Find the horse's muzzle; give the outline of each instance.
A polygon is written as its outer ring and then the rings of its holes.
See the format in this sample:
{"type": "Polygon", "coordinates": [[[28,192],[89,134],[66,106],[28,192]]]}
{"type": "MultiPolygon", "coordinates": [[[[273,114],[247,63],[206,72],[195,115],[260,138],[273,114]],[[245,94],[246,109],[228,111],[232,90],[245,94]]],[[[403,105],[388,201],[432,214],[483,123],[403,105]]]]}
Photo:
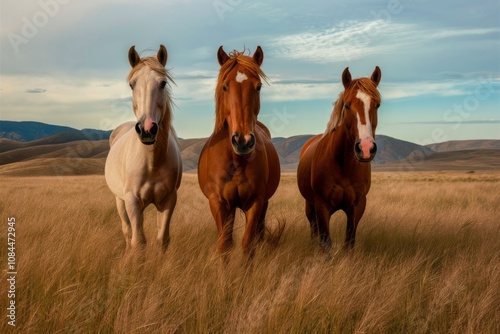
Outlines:
{"type": "Polygon", "coordinates": [[[243,136],[238,133],[234,133],[232,136],[231,141],[232,146],[235,153],[239,155],[246,155],[252,152],[255,147],[256,141],[255,137],[252,133],[248,135],[243,136]]]}
{"type": "Polygon", "coordinates": [[[373,160],[376,154],[377,150],[377,146],[375,142],[373,141],[367,141],[363,142],[361,139],[357,139],[355,143],[354,148],[354,152],[357,159],[361,162],[369,162],[373,160]],[[371,143],[371,147],[369,146],[371,143]]]}
{"type": "Polygon", "coordinates": [[[157,124],[153,122],[151,127],[148,131],[144,130],[144,126],[139,121],[135,126],[135,130],[138,135],[139,135],[139,138],[143,144],[147,145],[151,145],[155,143],[157,134],[158,134],[158,126],[157,124]]]}

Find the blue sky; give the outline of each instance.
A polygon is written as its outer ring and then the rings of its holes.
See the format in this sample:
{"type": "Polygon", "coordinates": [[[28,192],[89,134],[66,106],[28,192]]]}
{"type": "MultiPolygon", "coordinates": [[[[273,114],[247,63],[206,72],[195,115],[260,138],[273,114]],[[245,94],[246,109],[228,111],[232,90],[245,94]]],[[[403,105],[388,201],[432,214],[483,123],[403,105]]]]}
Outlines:
{"type": "Polygon", "coordinates": [[[382,81],[379,87],[383,97],[377,133],[422,144],[463,139],[500,139],[500,4],[497,0],[474,2],[468,0],[448,1],[405,0],[369,1],[279,1],[255,2],[244,0],[127,0],[123,1],[29,0],[3,2],[0,6],[1,19],[0,46],[0,120],[31,120],[80,128],[110,129],[133,118],[130,100],[130,89],[125,79],[130,69],[127,57],[128,48],[133,45],[145,55],[154,54],[161,43],[167,47],[169,54],[167,65],[177,84],[171,87],[176,106],[173,125],[182,138],[204,137],[210,135],[214,121],[214,89],[219,66],[216,59],[217,48],[223,44],[226,51],[250,49],[252,53],[259,44],[265,53],[263,68],[271,83],[262,88],[260,120],[267,124],[274,136],[285,137],[324,132],[334,102],[342,89],[340,75],[348,65],[353,77],[370,76],[376,64],[382,69],[382,81]]]}

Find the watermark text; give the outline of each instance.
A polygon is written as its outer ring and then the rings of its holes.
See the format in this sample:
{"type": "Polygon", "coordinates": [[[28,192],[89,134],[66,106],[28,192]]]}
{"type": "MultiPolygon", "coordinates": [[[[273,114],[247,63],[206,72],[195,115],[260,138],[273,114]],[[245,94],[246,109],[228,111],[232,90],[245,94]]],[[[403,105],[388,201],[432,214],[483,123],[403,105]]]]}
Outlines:
{"type": "Polygon", "coordinates": [[[7,274],[7,294],[8,302],[7,313],[8,323],[11,327],[16,325],[16,277],[17,273],[16,258],[16,221],[15,217],[9,217],[7,221],[7,262],[8,267],[7,274]]]}

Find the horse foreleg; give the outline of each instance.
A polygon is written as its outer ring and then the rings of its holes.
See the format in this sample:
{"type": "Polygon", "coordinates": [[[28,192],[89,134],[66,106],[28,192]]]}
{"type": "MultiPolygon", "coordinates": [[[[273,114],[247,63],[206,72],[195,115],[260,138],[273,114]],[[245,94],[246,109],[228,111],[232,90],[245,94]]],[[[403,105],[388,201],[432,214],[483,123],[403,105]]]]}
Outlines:
{"type": "Polygon", "coordinates": [[[260,230],[259,223],[265,219],[265,211],[264,213],[264,217],[260,216],[263,212],[263,209],[268,207],[261,201],[257,200],[245,211],[246,221],[245,231],[243,236],[242,243],[244,253],[248,254],[252,257],[255,246],[255,238],[260,230]]]}
{"type": "Polygon", "coordinates": [[[127,194],[126,196],[125,203],[126,211],[130,220],[132,233],[131,236],[131,248],[143,247],[146,243],[146,241],[143,229],[143,212],[144,208],[141,200],[132,194],[127,194]]]}
{"type": "Polygon", "coordinates": [[[317,221],[315,209],[313,204],[307,201],[305,203],[305,210],[306,216],[310,224],[311,230],[311,238],[317,238],[319,233],[318,223],[317,221]]]}
{"type": "Polygon", "coordinates": [[[355,244],[355,239],[357,227],[360,220],[364,213],[366,206],[366,197],[365,196],[347,210],[346,211],[347,218],[346,233],[344,245],[344,249],[352,249],[355,244]]]}
{"type": "Polygon", "coordinates": [[[316,200],[314,208],[315,211],[318,228],[319,237],[320,241],[320,245],[323,249],[327,250],[331,249],[332,243],[329,230],[330,212],[327,206],[320,200],[316,200]]]}
{"type": "Polygon", "coordinates": [[[117,210],[121,219],[122,227],[122,231],[125,238],[126,244],[126,248],[128,249],[130,248],[131,240],[131,225],[126,209],[125,202],[121,199],[117,197],[116,198],[116,204],[117,210]]]}
{"type": "Polygon", "coordinates": [[[265,201],[263,204],[262,210],[260,216],[257,227],[257,235],[259,239],[260,243],[261,242],[264,240],[265,234],[265,219],[267,211],[268,205],[268,201],[265,201]]]}
{"type": "Polygon", "coordinates": [[[221,202],[218,198],[210,198],[209,202],[211,211],[217,226],[219,236],[218,239],[218,243],[217,247],[220,254],[226,256],[229,251],[232,247],[233,243],[233,227],[235,216],[235,208],[228,208],[225,202],[221,202]]]}
{"type": "Polygon", "coordinates": [[[158,211],[157,216],[157,242],[161,247],[162,251],[165,252],[169,244],[170,239],[169,234],[169,230],[171,218],[177,201],[177,191],[172,191],[164,200],[164,201],[157,206],[158,211]]]}

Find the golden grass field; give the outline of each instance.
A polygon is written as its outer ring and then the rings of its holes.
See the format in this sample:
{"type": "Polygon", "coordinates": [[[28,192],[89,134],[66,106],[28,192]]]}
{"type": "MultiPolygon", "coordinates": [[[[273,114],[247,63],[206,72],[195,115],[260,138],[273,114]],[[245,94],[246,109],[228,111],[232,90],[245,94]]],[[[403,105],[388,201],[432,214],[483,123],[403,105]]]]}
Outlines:
{"type": "MultiPolygon", "coordinates": [[[[161,256],[153,241],[146,247],[143,263],[124,255],[125,245],[113,196],[107,187],[103,176],[31,177],[0,177],[2,196],[1,203],[0,251],[2,264],[0,305],[1,313],[0,333],[15,332],[7,325],[6,256],[7,217],[16,217],[16,333],[500,333],[500,172],[431,172],[409,173],[378,172],[374,174],[366,211],[358,230],[357,243],[353,252],[345,253],[340,246],[344,236],[345,216],[339,212],[332,217],[331,229],[335,247],[329,255],[320,251],[316,241],[312,241],[294,175],[284,175],[277,193],[271,200],[268,215],[269,240],[259,248],[251,264],[247,264],[242,254],[240,243],[244,223],[240,213],[235,227],[236,246],[227,265],[223,265],[215,250],[217,234],[206,200],[199,189],[195,175],[184,175],[177,207],[171,224],[171,242],[166,254],[161,256]],[[272,232],[284,225],[284,232],[278,243],[272,232]]],[[[147,240],[155,241],[155,208],[150,206],[146,213],[145,223],[147,240]]]]}

